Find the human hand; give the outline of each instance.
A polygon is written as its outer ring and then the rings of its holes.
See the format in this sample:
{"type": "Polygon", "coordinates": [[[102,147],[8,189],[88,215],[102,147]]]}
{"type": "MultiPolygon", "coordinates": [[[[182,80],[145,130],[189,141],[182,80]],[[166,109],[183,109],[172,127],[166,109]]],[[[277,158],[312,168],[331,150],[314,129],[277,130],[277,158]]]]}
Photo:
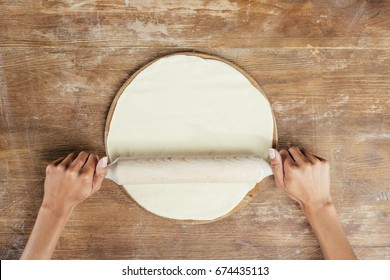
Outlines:
{"type": "Polygon", "coordinates": [[[271,148],[269,152],[270,158],[270,162],[274,175],[276,185],[286,193],[286,194],[299,203],[304,212],[308,209],[316,209],[331,204],[332,202],[330,194],[330,186],[329,165],[327,161],[310,153],[304,149],[301,150],[296,147],[292,147],[287,150],[282,150],[279,152],[271,148]]]}
{"type": "Polygon", "coordinates": [[[81,151],[77,156],[73,153],[69,154],[66,158],[61,158],[48,165],[46,169],[46,176],[44,186],[44,195],[42,207],[47,208],[61,215],[64,211],[72,211],[75,206],[100,189],[103,180],[107,173],[107,158],[105,157],[99,160],[98,156],[81,151]]]}
{"type": "Polygon", "coordinates": [[[313,230],[316,235],[325,258],[326,259],[356,259],[356,257],[339,220],[336,210],[332,202],[330,194],[330,186],[329,165],[327,161],[319,157],[312,154],[306,150],[292,147],[287,150],[282,150],[279,152],[273,149],[269,149],[270,163],[274,174],[276,185],[286,193],[286,194],[299,203],[313,230]]]}
{"type": "Polygon", "coordinates": [[[100,159],[95,155],[84,152],[80,152],[78,156],[73,153],[69,154],[66,158],[61,158],[48,165],[46,169],[46,176],[44,186],[44,198],[36,221],[32,232],[20,259],[50,259],[60,236],[68,219],[70,218],[73,208],[92,194],[98,191],[107,173],[107,157],[100,159]]]}

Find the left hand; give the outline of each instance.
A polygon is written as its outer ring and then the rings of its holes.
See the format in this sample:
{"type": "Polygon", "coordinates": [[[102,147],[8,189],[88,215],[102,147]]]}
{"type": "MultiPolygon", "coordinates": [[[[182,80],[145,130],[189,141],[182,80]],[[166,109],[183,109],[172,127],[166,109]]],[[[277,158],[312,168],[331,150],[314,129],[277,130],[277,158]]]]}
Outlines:
{"type": "Polygon", "coordinates": [[[73,153],[69,154],[67,157],[58,159],[47,166],[46,171],[46,177],[44,185],[44,196],[42,206],[60,214],[64,211],[73,209],[78,204],[100,189],[103,180],[107,173],[107,168],[105,168],[107,163],[107,158],[103,158],[99,161],[98,156],[81,151],[77,156],[73,153]]]}

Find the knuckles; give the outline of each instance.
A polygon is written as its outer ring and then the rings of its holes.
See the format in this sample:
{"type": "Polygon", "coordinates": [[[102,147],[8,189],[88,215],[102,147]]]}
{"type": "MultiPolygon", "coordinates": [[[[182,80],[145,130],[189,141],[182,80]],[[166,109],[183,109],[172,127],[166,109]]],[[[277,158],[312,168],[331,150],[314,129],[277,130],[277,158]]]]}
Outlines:
{"type": "Polygon", "coordinates": [[[46,174],[52,174],[64,171],[65,169],[65,167],[61,164],[56,165],[54,164],[49,164],[46,168],[46,174]]]}
{"type": "Polygon", "coordinates": [[[51,164],[49,164],[48,166],[47,164],[46,170],[46,174],[50,174],[54,172],[55,168],[55,165],[51,164]]]}
{"type": "Polygon", "coordinates": [[[69,168],[65,170],[65,172],[66,176],[74,178],[78,176],[78,171],[76,169],[72,168],[69,168]]]}
{"type": "Polygon", "coordinates": [[[323,160],[322,162],[322,166],[327,170],[331,169],[330,168],[330,165],[328,161],[327,160],[323,160]]]}
{"type": "Polygon", "coordinates": [[[80,176],[81,179],[86,180],[90,178],[92,176],[90,174],[86,173],[81,173],[80,176]]]}

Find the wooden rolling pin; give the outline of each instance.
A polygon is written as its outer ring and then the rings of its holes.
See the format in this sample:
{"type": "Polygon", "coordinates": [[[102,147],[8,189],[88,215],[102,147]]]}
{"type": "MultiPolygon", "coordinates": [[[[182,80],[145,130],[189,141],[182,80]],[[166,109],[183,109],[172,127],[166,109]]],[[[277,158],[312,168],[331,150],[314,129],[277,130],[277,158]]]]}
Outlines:
{"type": "Polygon", "coordinates": [[[248,183],[255,184],[267,176],[272,175],[272,171],[268,163],[260,157],[254,156],[243,156],[235,157],[231,156],[219,157],[179,157],[157,158],[131,158],[121,157],[117,159],[108,166],[108,172],[107,177],[120,185],[139,184],[163,184],[186,183],[248,183]]]}

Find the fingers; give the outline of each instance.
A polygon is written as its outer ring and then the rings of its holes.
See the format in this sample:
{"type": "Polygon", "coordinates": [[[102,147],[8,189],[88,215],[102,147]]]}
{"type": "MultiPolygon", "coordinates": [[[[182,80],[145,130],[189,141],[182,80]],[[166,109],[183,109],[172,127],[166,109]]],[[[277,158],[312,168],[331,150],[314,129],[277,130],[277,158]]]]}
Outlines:
{"type": "Polygon", "coordinates": [[[70,168],[74,168],[75,170],[79,170],[83,167],[87,160],[89,156],[89,154],[83,151],[79,153],[79,154],[73,161],[70,165],[70,168]]]}
{"type": "Polygon", "coordinates": [[[102,157],[104,158],[101,158],[98,162],[96,166],[96,171],[100,171],[104,170],[107,171],[107,164],[108,158],[106,157],[102,157]]]}
{"type": "Polygon", "coordinates": [[[307,150],[306,149],[302,149],[302,152],[303,154],[310,163],[313,164],[317,161],[319,160],[319,159],[307,150]]]}
{"type": "Polygon", "coordinates": [[[284,165],[285,164],[294,165],[295,163],[294,159],[293,159],[288,151],[284,149],[283,149],[279,152],[280,154],[284,165]]]}
{"type": "Polygon", "coordinates": [[[51,162],[50,165],[55,166],[56,166],[60,163],[66,158],[64,157],[60,157],[62,158],[59,158],[51,162]]]}
{"type": "Polygon", "coordinates": [[[96,155],[92,154],[91,153],[88,157],[88,158],[81,170],[82,173],[87,174],[93,175],[95,171],[95,168],[98,162],[98,157],[96,155]]]}
{"type": "Polygon", "coordinates": [[[327,163],[327,160],[319,156],[315,155],[311,153],[307,150],[306,149],[302,149],[302,152],[310,163],[313,164],[315,164],[320,161],[320,162],[327,163]]]}
{"type": "Polygon", "coordinates": [[[282,158],[278,151],[274,149],[269,149],[270,164],[274,175],[276,185],[283,188],[284,186],[284,178],[283,163],[282,158]]]}
{"type": "Polygon", "coordinates": [[[322,161],[326,162],[327,160],[317,155],[312,155],[315,157],[321,161],[322,161]]]}
{"type": "Polygon", "coordinates": [[[73,152],[71,153],[67,156],[66,155],[65,159],[59,164],[66,168],[70,166],[75,158],[76,158],[76,156],[73,152]]]}
{"type": "Polygon", "coordinates": [[[308,161],[304,154],[302,154],[302,153],[298,147],[290,147],[288,150],[288,151],[292,158],[297,164],[301,164],[307,162],[309,162],[308,161]]]}
{"type": "Polygon", "coordinates": [[[107,157],[102,157],[104,158],[100,159],[96,166],[95,174],[93,180],[93,186],[92,193],[94,193],[98,191],[99,190],[104,179],[107,174],[107,157]]]}

